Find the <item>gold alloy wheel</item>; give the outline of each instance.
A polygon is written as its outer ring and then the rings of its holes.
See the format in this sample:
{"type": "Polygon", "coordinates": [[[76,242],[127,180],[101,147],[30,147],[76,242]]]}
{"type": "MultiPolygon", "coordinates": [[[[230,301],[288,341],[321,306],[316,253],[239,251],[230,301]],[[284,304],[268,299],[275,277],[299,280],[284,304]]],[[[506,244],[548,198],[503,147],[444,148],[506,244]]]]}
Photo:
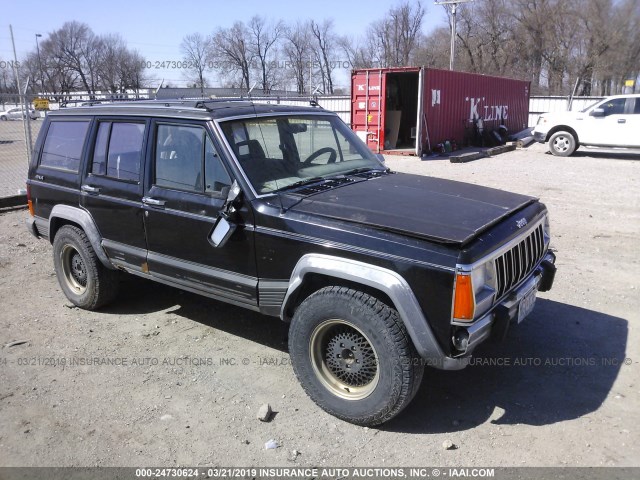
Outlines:
{"type": "Polygon", "coordinates": [[[86,266],[80,254],[75,247],[67,243],[62,249],[61,254],[61,264],[64,278],[68,287],[77,295],[81,295],[86,291],[87,285],[87,271],[86,266]]]}
{"type": "Polygon", "coordinates": [[[347,400],[360,400],[371,394],[378,384],[379,378],[379,372],[377,354],[369,339],[362,331],[352,324],[344,320],[338,319],[331,319],[323,322],[314,329],[310,338],[309,348],[310,358],[314,372],[323,385],[334,395],[347,400]]]}

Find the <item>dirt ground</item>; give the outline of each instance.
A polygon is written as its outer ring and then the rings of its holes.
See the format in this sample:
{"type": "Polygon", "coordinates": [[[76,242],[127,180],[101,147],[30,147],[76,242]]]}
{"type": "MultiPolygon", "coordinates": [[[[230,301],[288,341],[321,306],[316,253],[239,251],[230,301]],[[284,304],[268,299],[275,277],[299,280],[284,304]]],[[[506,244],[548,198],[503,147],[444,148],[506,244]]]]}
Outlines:
{"type": "Polygon", "coordinates": [[[388,165],[399,171],[451,178],[538,196],[549,206],[559,269],[554,290],[540,295],[535,311],[500,344],[486,344],[478,351],[473,365],[460,372],[426,371],[422,387],[408,410],[379,429],[355,427],[327,415],[308,399],[294,377],[286,349],[286,327],[277,320],[136,278],[125,278],[117,304],[94,314],[73,308],[61,292],[54,274],[49,243],[31,238],[24,226],[26,210],[0,213],[0,366],[0,466],[164,466],[187,465],[240,466],[636,466],[640,465],[640,274],[638,239],[640,232],[640,156],[583,153],[567,159],[551,157],[540,144],[529,148],[465,164],[452,164],[442,159],[388,158],[388,165]],[[277,413],[269,424],[256,420],[256,412],[267,401],[277,413]],[[282,447],[265,451],[265,442],[274,439],[282,447]],[[442,449],[446,439],[458,446],[453,450],[442,449]]]}

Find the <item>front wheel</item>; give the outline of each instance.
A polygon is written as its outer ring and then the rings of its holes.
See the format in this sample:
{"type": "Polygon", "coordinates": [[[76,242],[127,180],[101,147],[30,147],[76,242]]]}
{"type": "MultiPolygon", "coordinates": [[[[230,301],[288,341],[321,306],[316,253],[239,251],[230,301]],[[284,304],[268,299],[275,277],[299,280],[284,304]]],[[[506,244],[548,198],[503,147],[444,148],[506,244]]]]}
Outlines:
{"type": "Polygon", "coordinates": [[[577,143],[575,137],[571,133],[564,131],[559,131],[553,134],[549,140],[549,148],[552,154],[556,156],[560,156],[564,157],[569,156],[577,149],[577,143]]]}
{"type": "Polygon", "coordinates": [[[307,298],[296,311],[291,323],[289,337],[289,350],[294,370],[305,391],[318,406],[336,417],[355,424],[369,426],[381,424],[393,418],[408,405],[414,396],[421,382],[424,366],[417,354],[397,311],[375,298],[362,292],[342,287],[325,287],[307,298]]]}

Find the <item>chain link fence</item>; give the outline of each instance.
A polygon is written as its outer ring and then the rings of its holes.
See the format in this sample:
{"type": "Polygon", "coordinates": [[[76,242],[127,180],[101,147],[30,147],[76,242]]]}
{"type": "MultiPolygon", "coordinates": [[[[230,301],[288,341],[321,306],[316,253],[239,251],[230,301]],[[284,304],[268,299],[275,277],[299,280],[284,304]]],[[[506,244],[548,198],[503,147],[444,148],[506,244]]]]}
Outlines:
{"type": "Polygon", "coordinates": [[[77,94],[55,95],[24,95],[0,93],[0,200],[25,195],[26,181],[29,161],[34,143],[38,136],[43,120],[49,111],[92,103],[120,101],[138,99],[139,95],[132,98],[128,95],[111,94],[99,95],[77,94]]]}

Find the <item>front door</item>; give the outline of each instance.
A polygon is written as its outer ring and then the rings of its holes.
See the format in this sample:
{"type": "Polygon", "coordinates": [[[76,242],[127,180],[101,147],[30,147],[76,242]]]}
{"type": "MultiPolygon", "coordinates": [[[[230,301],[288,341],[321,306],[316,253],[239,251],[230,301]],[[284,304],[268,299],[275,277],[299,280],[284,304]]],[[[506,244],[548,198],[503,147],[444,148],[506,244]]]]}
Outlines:
{"type": "Polygon", "coordinates": [[[595,107],[604,109],[604,116],[594,116],[586,113],[581,119],[585,124],[581,126],[580,141],[590,145],[609,146],[621,145],[622,130],[625,130],[625,98],[613,98],[595,107]]]}
{"type": "Polygon", "coordinates": [[[184,288],[242,306],[255,307],[257,303],[257,287],[252,214],[248,205],[239,209],[240,226],[222,247],[214,247],[210,237],[232,181],[223,160],[219,155],[220,150],[206,123],[200,122],[155,120],[151,126],[150,171],[147,176],[144,203],[149,273],[159,281],[179,284],[184,288]]]}

